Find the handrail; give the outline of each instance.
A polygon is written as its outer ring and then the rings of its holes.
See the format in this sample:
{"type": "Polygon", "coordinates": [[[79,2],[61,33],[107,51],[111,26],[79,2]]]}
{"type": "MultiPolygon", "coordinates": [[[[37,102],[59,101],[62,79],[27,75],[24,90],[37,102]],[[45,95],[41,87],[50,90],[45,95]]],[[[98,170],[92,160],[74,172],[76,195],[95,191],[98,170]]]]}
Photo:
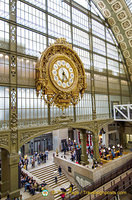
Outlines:
{"type": "Polygon", "coordinates": [[[127,183],[126,181],[125,184],[126,186],[128,182],[128,186],[124,188],[126,189],[130,187],[130,182],[129,177],[131,177],[132,175],[132,173],[131,173],[125,177],[114,185],[107,189],[106,191],[110,191],[108,192],[113,191],[116,193],[114,194],[109,194],[109,198],[108,196],[104,194],[94,198],[94,200],[109,200],[114,198],[112,197],[115,197],[117,192],[124,191],[122,190],[124,186],[124,183],[123,183],[127,176],[128,181],[127,179],[127,183]],[[117,188],[118,185],[118,190],[117,188]],[[119,185],[120,183],[120,187],[119,185]]]}
{"type": "Polygon", "coordinates": [[[113,172],[108,173],[100,178],[98,181],[92,183],[92,185],[84,187],[83,189],[84,190],[79,193],[79,194],[71,196],[70,199],[73,200],[78,200],[83,197],[87,195],[86,192],[86,191],[91,192],[103,185],[108,182],[120,175],[131,168],[132,168],[132,159],[130,160],[126,163],[112,171],[113,172]],[[85,191],[84,193],[82,192],[85,191]]]}

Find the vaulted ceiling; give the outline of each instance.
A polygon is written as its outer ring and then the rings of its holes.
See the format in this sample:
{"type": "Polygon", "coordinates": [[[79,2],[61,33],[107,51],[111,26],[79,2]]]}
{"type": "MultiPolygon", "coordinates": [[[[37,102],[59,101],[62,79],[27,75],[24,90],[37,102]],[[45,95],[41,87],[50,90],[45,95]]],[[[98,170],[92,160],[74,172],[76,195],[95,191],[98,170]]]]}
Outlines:
{"type": "Polygon", "coordinates": [[[107,21],[113,31],[114,34],[118,42],[127,65],[130,76],[131,82],[132,84],[132,14],[127,6],[127,5],[124,0],[92,0],[101,12],[107,21]]]}

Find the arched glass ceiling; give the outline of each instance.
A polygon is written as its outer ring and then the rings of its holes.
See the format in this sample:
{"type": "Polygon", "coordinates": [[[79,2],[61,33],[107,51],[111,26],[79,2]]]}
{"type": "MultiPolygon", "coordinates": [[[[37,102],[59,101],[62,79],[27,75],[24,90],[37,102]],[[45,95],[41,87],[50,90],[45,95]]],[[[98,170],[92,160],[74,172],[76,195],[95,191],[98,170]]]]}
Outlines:
{"type": "Polygon", "coordinates": [[[73,0],[82,6],[88,9],[89,9],[89,5],[87,0],[73,0]]]}
{"type": "MultiPolygon", "coordinates": [[[[89,10],[90,8],[89,0],[75,0],[73,1],[79,4],[83,7],[89,10]]],[[[103,19],[105,18],[103,16],[97,8],[91,0],[91,11],[95,14],[99,16],[103,19]]]]}
{"type": "Polygon", "coordinates": [[[132,14],[132,0],[125,0],[126,3],[132,14]]]}
{"type": "MultiPolygon", "coordinates": [[[[88,0],[73,0],[82,6],[88,9],[89,9],[89,5],[88,0]]],[[[125,0],[126,3],[131,12],[132,12],[132,0],[125,0]]]]}

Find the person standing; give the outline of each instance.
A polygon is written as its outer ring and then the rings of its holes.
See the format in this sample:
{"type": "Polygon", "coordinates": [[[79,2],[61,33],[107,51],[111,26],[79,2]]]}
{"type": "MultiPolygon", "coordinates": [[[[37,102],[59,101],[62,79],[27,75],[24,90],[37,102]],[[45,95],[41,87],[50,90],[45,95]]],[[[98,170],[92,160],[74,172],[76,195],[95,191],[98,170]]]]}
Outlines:
{"type": "Polygon", "coordinates": [[[6,200],[11,200],[11,198],[10,198],[8,193],[6,200]]]}
{"type": "Polygon", "coordinates": [[[57,178],[57,171],[54,171],[54,173],[55,183],[57,184],[58,179],[57,178]]]}
{"type": "Polygon", "coordinates": [[[61,176],[62,170],[62,169],[59,165],[58,170],[60,176],[61,176]]]}
{"type": "Polygon", "coordinates": [[[48,148],[45,152],[46,156],[47,161],[48,159],[48,148]]]}
{"type": "Polygon", "coordinates": [[[55,152],[53,152],[53,161],[54,163],[55,153],[55,152]]]}
{"type": "Polygon", "coordinates": [[[44,163],[46,163],[46,153],[44,151],[44,156],[43,154],[44,159],[44,163]]]}
{"type": "Polygon", "coordinates": [[[70,195],[73,191],[73,185],[74,184],[70,183],[69,189],[70,195]]]}
{"type": "Polygon", "coordinates": [[[40,162],[40,157],[38,153],[37,158],[37,163],[39,166],[40,162]]]}
{"type": "Polygon", "coordinates": [[[62,199],[63,200],[65,199],[65,192],[62,191],[61,197],[62,199]]]}

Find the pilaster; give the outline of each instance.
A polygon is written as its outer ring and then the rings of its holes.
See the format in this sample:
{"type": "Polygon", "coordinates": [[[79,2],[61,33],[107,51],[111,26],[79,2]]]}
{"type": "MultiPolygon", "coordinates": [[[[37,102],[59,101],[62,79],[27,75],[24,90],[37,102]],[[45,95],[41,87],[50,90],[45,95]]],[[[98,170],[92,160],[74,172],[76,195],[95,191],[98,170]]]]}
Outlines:
{"type": "Polygon", "coordinates": [[[1,161],[2,159],[1,168],[1,174],[2,172],[1,177],[1,185],[0,183],[1,191],[1,197],[3,197],[7,195],[9,190],[9,154],[7,150],[3,149],[1,149],[1,161]]]}
{"type": "Polygon", "coordinates": [[[17,58],[16,53],[17,49],[16,44],[16,25],[14,24],[16,21],[16,0],[11,0],[9,4],[9,8],[10,16],[11,23],[9,25],[10,43],[9,42],[10,51],[9,68],[10,86],[9,94],[10,98],[10,129],[11,133],[10,135],[11,143],[11,147],[10,151],[13,153],[19,152],[18,151],[18,146],[17,148],[18,139],[17,122],[17,58]]]}
{"type": "Polygon", "coordinates": [[[18,167],[19,157],[17,153],[15,154],[10,154],[9,159],[9,194],[11,199],[13,199],[17,197],[19,197],[20,193],[19,189],[18,188],[18,167]]]}
{"type": "Polygon", "coordinates": [[[10,123],[9,122],[10,130],[10,148],[9,163],[8,167],[9,175],[9,194],[11,199],[14,199],[15,197],[19,197],[20,192],[18,188],[18,164],[19,160],[18,151],[18,138],[17,119],[17,55],[16,57],[17,49],[17,43],[16,34],[17,30],[16,25],[16,10],[17,0],[10,0],[9,3],[9,13],[10,17],[9,32],[10,37],[9,44],[10,55],[9,64],[9,68],[10,88],[9,93],[10,105],[10,119],[9,117],[10,123]]]}
{"type": "MultiPolygon", "coordinates": [[[[94,72],[94,65],[93,50],[93,43],[92,28],[92,18],[91,13],[90,11],[89,20],[89,46],[90,50],[89,54],[90,60],[90,73],[91,89],[91,93],[92,109],[92,118],[93,120],[96,119],[96,108],[95,93],[95,87],[94,72]]],[[[91,11],[91,1],[89,1],[90,9],[91,11]]]]}

